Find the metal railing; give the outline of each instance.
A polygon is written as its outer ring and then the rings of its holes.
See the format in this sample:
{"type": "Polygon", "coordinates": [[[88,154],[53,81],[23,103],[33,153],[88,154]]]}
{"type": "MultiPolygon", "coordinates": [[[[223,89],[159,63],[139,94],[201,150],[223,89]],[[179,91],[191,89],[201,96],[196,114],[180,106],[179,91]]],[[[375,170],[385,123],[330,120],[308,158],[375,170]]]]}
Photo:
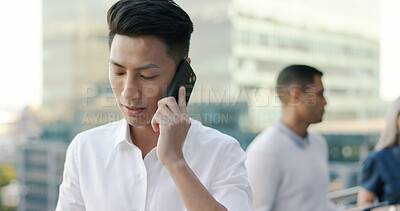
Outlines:
{"type": "MultiPolygon", "coordinates": [[[[357,186],[353,187],[337,191],[328,193],[328,198],[335,203],[339,205],[343,205],[347,202],[355,201],[358,195],[358,192],[360,188],[360,186],[357,186]]],[[[382,202],[380,203],[376,203],[372,205],[368,206],[356,207],[355,205],[351,205],[347,207],[343,207],[345,211],[396,211],[400,211],[400,205],[387,205],[390,204],[386,202],[382,202]]]]}
{"type": "Polygon", "coordinates": [[[357,198],[358,192],[360,188],[359,186],[354,186],[356,187],[353,187],[337,191],[328,193],[328,198],[335,203],[337,203],[341,204],[348,201],[354,200],[357,198]]]}

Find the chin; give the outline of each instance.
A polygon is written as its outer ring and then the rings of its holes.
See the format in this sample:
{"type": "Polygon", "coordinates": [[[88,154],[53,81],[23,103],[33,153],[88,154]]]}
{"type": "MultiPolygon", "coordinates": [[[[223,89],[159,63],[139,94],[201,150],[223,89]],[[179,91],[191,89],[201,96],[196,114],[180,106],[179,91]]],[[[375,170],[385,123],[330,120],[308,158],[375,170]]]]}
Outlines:
{"type": "Polygon", "coordinates": [[[322,118],[318,119],[314,119],[311,123],[313,124],[322,122],[322,118]]]}
{"type": "Polygon", "coordinates": [[[149,115],[148,112],[143,112],[139,114],[133,115],[127,113],[122,106],[119,106],[120,111],[125,119],[126,119],[127,123],[132,126],[137,127],[143,126],[147,125],[151,123],[152,117],[154,115],[149,115]]]}
{"type": "Polygon", "coordinates": [[[144,116],[138,116],[140,117],[132,116],[124,115],[124,117],[128,123],[128,124],[132,126],[137,127],[143,126],[151,124],[151,119],[149,119],[144,116]]]}

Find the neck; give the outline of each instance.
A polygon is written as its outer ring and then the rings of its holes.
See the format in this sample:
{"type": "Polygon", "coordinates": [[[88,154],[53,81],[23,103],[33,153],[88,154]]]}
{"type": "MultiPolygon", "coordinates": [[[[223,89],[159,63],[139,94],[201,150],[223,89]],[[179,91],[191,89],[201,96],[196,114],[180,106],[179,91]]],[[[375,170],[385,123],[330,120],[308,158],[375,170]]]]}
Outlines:
{"type": "Polygon", "coordinates": [[[140,126],[134,126],[130,125],[130,129],[131,139],[134,145],[136,145],[142,152],[142,157],[144,158],[151,150],[157,146],[157,144],[159,133],[155,132],[152,128],[151,124],[146,124],[148,125],[140,126]]]}
{"type": "Polygon", "coordinates": [[[304,138],[305,137],[307,133],[307,129],[309,125],[309,123],[307,123],[301,120],[301,118],[297,117],[294,112],[286,111],[284,107],[283,110],[281,117],[281,121],[288,127],[298,135],[304,138]]]}

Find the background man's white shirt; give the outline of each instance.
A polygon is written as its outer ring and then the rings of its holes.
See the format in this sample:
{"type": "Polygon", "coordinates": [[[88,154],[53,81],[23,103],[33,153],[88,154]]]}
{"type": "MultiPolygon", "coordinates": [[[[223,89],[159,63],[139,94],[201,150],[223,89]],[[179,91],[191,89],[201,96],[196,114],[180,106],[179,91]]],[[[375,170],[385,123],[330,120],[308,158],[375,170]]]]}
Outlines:
{"type": "Polygon", "coordinates": [[[247,150],[248,157],[246,162],[246,166],[248,171],[249,182],[253,191],[254,205],[253,207],[255,211],[289,211],[293,210],[300,211],[326,211],[335,210],[333,204],[329,201],[327,197],[329,181],[329,173],[327,163],[328,156],[326,142],[322,136],[308,131],[306,138],[300,137],[286,126],[282,121],[278,120],[274,125],[260,133],[250,145],[247,150]]]}

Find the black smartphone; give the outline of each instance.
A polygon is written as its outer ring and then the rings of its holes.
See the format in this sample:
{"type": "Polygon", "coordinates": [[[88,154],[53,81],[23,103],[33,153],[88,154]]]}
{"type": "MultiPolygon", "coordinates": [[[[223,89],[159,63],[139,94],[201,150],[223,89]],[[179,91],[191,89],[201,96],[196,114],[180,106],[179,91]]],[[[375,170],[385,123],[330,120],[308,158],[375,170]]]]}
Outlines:
{"type": "Polygon", "coordinates": [[[178,66],[177,70],[169,86],[167,96],[173,96],[175,99],[177,103],[178,101],[179,87],[184,86],[186,90],[186,105],[188,104],[192,90],[196,81],[196,76],[188,61],[184,60],[182,60],[178,66]]]}

